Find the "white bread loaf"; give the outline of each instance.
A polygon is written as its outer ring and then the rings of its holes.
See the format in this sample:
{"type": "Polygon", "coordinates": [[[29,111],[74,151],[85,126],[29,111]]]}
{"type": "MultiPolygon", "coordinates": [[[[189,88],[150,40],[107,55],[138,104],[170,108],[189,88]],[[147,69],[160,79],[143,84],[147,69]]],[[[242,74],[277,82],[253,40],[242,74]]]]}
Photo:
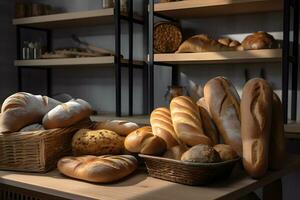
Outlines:
{"type": "Polygon", "coordinates": [[[93,129],[97,130],[104,129],[113,131],[122,136],[126,136],[130,133],[139,128],[139,126],[135,123],[124,120],[107,120],[109,121],[100,122],[95,125],[93,129]]]}

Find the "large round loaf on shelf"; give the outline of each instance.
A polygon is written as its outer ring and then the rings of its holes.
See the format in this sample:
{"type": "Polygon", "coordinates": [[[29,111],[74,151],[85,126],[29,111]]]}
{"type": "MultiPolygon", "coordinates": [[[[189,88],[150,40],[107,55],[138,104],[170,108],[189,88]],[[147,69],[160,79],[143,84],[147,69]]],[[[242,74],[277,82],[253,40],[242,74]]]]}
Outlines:
{"type": "Polygon", "coordinates": [[[89,103],[83,100],[79,99],[74,99],[62,104],[57,106],[46,114],[43,119],[43,125],[45,129],[59,128],[63,128],[71,126],[80,121],[89,117],[92,113],[92,109],[89,103]]]}
{"type": "Polygon", "coordinates": [[[268,161],[270,133],[271,124],[272,116],[272,99],[273,92],[271,88],[268,83],[264,80],[260,78],[254,78],[247,82],[244,87],[243,92],[241,103],[241,129],[243,148],[243,164],[245,169],[250,176],[254,178],[259,178],[263,176],[266,172],[268,168],[268,161]]]}
{"type": "Polygon", "coordinates": [[[276,48],[277,46],[276,40],[275,40],[273,36],[265,32],[261,31],[257,32],[255,32],[252,34],[247,36],[242,42],[242,46],[244,50],[252,50],[263,49],[267,49],[276,48]]]}
{"type": "Polygon", "coordinates": [[[59,160],[57,167],[60,172],[66,176],[90,182],[101,183],[107,183],[117,181],[127,176],[136,170],[138,163],[134,156],[126,155],[110,156],[107,155],[103,156],[98,157],[94,156],[70,157],[65,157],[59,160]]]}
{"type": "Polygon", "coordinates": [[[158,136],[160,137],[166,142],[167,146],[168,149],[179,144],[179,140],[177,136],[173,127],[171,116],[170,112],[168,108],[157,108],[152,112],[150,117],[150,121],[152,128],[153,134],[158,136]]]}
{"type": "Polygon", "coordinates": [[[219,132],[224,140],[225,144],[231,145],[232,147],[238,154],[240,157],[242,154],[241,130],[240,113],[240,98],[236,90],[230,81],[224,77],[217,77],[212,79],[207,82],[204,88],[204,96],[213,120],[215,123],[219,132]]]}
{"type": "Polygon", "coordinates": [[[213,143],[212,142],[204,133],[198,108],[197,106],[190,97],[184,96],[180,96],[173,99],[170,104],[170,108],[172,120],[176,134],[181,141],[189,146],[193,146],[199,144],[207,144],[211,145],[213,143]]]}
{"type": "Polygon", "coordinates": [[[77,131],[73,137],[72,142],[72,150],[75,155],[97,155],[95,156],[110,154],[116,155],[122,153],[124,149],[124,138],[120,136],[114,132],[107,130],[96,130],[82,129],[78,131],[77,131]]]}
{"type": "Polygon", "coordinates": [[[32,124],[41,122],[45,114],[56,106],[62,103],[60,102],[48,97],[39,95],[33,95],[29,93],[19,92],[8,97],[4,102],[1,109],[0,120],[0,132],[3,133],[16,132],[25,127],[32,124]]]}
{"type": "Polygon", "coordinates": [[[130,133],[139,128],[139,126],[135,123],[124,120],[109,120],[102,122],[98,122],[94,127],[95,130],[105,129],[113,131],[122,136],[126,136],[130,133]]]}

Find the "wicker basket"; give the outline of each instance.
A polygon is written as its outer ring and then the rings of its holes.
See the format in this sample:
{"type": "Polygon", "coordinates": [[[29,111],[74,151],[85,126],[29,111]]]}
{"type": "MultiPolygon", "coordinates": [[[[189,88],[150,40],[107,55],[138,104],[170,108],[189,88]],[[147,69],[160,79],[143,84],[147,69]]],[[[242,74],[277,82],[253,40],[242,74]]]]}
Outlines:
{"type": "Polygon", "coordinates": [[[91,122],[86,121],[76,125],[72,127],[61,129],[54,129],[37,131],[27,132],[19,132],[7,134],[0,134],[0,170],[8,170],[30,172],[46,172],[56,167],[56,164],[59,159],[67,154],[71,152],[71,140],[73,135],[78,129],[82,128],[86,128],[91,126],[91,122]]]}
{"type": "Polygon", "coordinates": [[[204,185],[218,179],[223,179],[228,177],[231,173],[233,169],[236,164],[240,159],[236,159],[234,160],[216,163],[196,163],[186,162],[160,157],[144,155],[139,154],[139,156],[143,158],[146,164],[148,171],[149,175],[153,177],[169,181],[187,185],[204,185]]]}

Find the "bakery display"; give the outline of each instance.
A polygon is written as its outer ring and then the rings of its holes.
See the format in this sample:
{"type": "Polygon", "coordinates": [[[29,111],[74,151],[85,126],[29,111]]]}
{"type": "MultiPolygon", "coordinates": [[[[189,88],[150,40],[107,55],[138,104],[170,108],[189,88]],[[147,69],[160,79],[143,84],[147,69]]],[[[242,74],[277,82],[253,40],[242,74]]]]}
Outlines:
{"type": "Polygon", "coordinates": [[[129,175],[135,171],[138,163],[135,157],[128,155],[123,155],[111,156],[105,155],[107,156],[98,156],[100,157],[93,156],[71,157],[65,157],[59,160],[57,167],[60,172],[61,173],[69,177],[95,183],[108,183],[112,182],[117,181],[129,175]]]}
{"type": "Polygon", "coordinates": [[[177,160],[181,160],[182,154],[188,150],[188,147],[184,145],[176,145],[178,146],[174,146],[169,149],[165,152],[163,156],[164,158],[168,158],[177,160]]]}
{"type": "Polygon", "coordinates": [[[230,145],[222,144],[218,144],[213,147],[216,152],[218,152],[219,155],[221,160],[224,161],[232,160],[238,158],[239,156],[237,154],[230,145]]]}
{"type": "Polygon", "coordinates": [[[157,136],[152,134],[152,128],[149,126],[145,126],[134,131],[127,136],[124,143],[126,150],[133,153],[138,153],[150,155],[159,155],[163,154],[166,150],[167,146],[164,140],[157,136]]]}
{"type": "Polygon", "coordinates": [[[180,96],[173,99],[170,104],[170,108],[172,120],[174,128],[175,131],[179,139],[185,144],[189,146],[193,146],[199,144],[207,144],[211,145],[213,143],[212,142],[204,133],[198,108],[195,102],[189,97],[184,96],[180,96]]]}
{"type": "Polygon", "coordinates": [[[124,138],[120,136],[116,133],[112,131],[106,130],[96,130],[82,129],[78,131],[77,131],[73,137],[72,142],[72,150],[74,155],[94,155],[96,156],[110,154],[116,155],[122,153],[124,149],[124,138]]]}
{"type": "Polygon", "coordinates": [[[264,80],[259,78],[255,78],[247,82],[243,89],[243,93],[241,101],[241,131],[243,147],[243,164],[245,169],[250,176],[254,178],[261,178],[266,172],[268,168],[268,163],[270,131],[272,118],[272,110],[273,92],[269,84],[264,80]]]}
{"type": "Polygon", "coordinates": [[[105,129],[110,130],[114,132],[115,132],[121,136],[126,136],[130,133],[139,128],[139,126],[135,123],[124,120],[106,120],[108,121],[100,122],[96,123],[93,129],[97,130],[101,129],[105,129]]]}
{"type": "Polygon", "coordinates": [[[195,146],[194,146],[184,153],[181,158],[182,161],[190,162],[209,163],[219,162],[220,161],[220,157],[217,151],[209,145],[200,144],[195,146]]]}
{"type": "Polygon", "coordinates": [[[60,128],[68,127],[76,123],[89,117],[92,113],[92,109],[89,103],[83,100],[79,99],[73,99],[75,100],[70,100],[70,101],[57,106],[47,113],[43,118],[43,125],[45,129],[60,128]]]}
{"type": "Polygon", "coordinates": [[[219,132],[223,139],[226,144],[231,145],[234,150],[241,156],[242,154],[241,128],[241,124],[240,117],[241,116],[240,109],[240,98],[236,90],[230,81],[224,77],[217,77],[212,79],[207,82],[204,88],[204,96],[212,118],[216,125],[219,132]]]}
{"type": "Polygon", "coordinates": [[[158,136],[164,140],[166,142],[167,146],[168,149],[179,144],[180,143],[178,138],[173,127],[171,116],[170,112],[168,108],[158,108],[151,112],[150,121],[153,133],[153,134],[158,136]]]}
{"type": "Polygon", "coordinates": [[[277,43],[273,36],[267,33],[262,31],[257,31],[259,32],[255,32],[250,35],[247,36],[242,42],[242,46],[244,50],[251,50],[264,49],[268,49],[277,48],[277,43]]]}

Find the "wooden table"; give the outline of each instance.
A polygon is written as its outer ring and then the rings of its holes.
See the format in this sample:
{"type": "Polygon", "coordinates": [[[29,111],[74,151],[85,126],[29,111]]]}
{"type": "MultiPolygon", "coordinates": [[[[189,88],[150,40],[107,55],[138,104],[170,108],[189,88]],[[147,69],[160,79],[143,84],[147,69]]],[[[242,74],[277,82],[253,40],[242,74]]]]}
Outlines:
{"type": "Polygon", "coordinates": [[[246,194],[259,188],[264,187],[264,197],[271,195],[272,200],[281,198],[281,183],[280,179],[284,176],[293,172],[300,170],[300,156],[290,156],[286,165],[282,170],[274,172],[269,172],[265,177],[260,180],[255,180],[250,178],[242,171],[236,170],[229,179],[220,181],[207,186],[186,186],[149,177],[144,171],[140,170],[128,178],[118,183],[102,185],[92,184],[67,178],[59,174],[56,170],[45,174],[38,174],[0,171],[0,184],[14,187],[36,192],[43,194],[50,195],[66,199],[86,200],[95,199],[115,200],[122,199],[139,199],[148,200],[156,199],[160,200],[193,199],[226,199],[230,200],[238,198],[246,194]]]}

